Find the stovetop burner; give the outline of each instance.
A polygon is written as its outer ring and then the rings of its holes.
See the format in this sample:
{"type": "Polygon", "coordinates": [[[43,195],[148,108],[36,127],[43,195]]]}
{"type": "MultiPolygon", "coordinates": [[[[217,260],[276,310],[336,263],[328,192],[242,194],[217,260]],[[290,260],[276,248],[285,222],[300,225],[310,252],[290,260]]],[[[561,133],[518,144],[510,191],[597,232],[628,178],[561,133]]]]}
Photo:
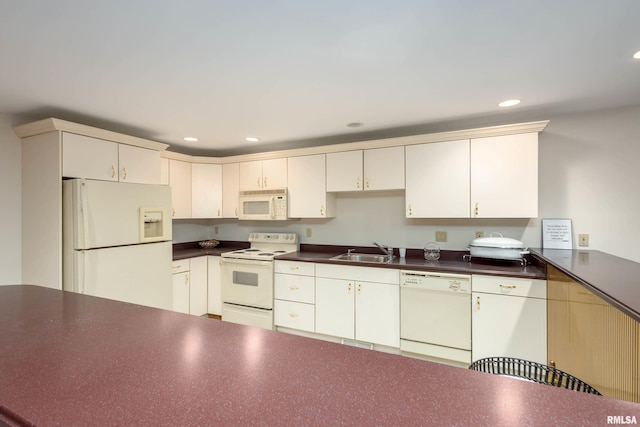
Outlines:
{"type": "Polygon", "coordinates": [[[277,255],[298,251],[298,242],[297,235],[293,233],[265,233],[255,232],[249,234],[249,240],[251,247],[221,254],[225,258],[247,259],[264,260],[271,260],[277,255]]]}

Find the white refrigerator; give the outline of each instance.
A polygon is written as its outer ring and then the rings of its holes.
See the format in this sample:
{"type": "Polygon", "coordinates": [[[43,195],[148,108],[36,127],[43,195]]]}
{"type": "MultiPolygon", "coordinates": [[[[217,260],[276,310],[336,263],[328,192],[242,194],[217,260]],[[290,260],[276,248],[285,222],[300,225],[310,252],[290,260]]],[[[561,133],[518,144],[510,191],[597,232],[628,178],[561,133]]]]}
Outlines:
{"type": "Polygon", "coordinates": [[[171,265],[172,261],[171,193],[170,186],[126,183],[83,179],[63,180],[63,289],[74,292],[164,309],[172,309],[173,302],[171,265]]]}

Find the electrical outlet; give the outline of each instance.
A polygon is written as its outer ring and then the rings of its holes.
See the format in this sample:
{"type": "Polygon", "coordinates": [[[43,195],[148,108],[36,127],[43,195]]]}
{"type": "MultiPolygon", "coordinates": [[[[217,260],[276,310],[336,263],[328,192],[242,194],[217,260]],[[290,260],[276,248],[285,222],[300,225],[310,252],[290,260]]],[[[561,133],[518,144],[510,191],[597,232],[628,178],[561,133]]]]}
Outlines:
{"type": "Polygon", "coordinates": [[[475,233],[475,237],[478,238],[484,237],[484,232],[482,231],[476,231],[475,233]]]}
{"type": "Polygon", "coordinates": [[[435,236],[436,243],[437,242],[447,242],[447,232],[445,231],[436,231],[435,236]]]}
{"type": "Polygon", "coordinates": [[[219,229],[217,225],[215,226],[214,227],[214,234],[218,234],[219,233],[219,229]]]}
{"type": "Polygon", "coordinates": [[[588,247],[589,245],[589,234],[585,234],[587,233],[583,234],[579,234],[578,237],[578,245],[581,247],[588,247]]]}
{"type": "Polygon", "coordinates": [[[306,231],[306,237],[312,237],[312,230],[311,228],[307,228],[306,231]]]}

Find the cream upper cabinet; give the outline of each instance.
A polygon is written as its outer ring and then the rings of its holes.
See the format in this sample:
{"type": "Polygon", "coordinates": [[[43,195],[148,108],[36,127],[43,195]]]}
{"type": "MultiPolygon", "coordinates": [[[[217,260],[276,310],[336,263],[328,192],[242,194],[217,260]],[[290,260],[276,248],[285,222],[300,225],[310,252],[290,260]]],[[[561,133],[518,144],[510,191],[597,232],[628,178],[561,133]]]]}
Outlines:
{"type": "Polygon", "coordinates": [[[195,163],[191,165],[192,173],[192,207],[191,218],[218,218],[222,217],[222,165],[216,164],[209,164],[195,163]]]}
{"type": "Polygon", "coordinates": [[[127,182],[149,184],[161,184],[161,174],[160,151],[123,144],[119,144],[119,178],[121,182],[127,182]]]}
{"type": "Polygon", "coordinates": [[[332,192],[382,190],[401,189],[405,188],[405,174],[404,151],[403,146],[330,153],[327,154],[327,191],[332,192]]]}
{"type": "Polygon", "coordinates": [[[103,180],[150,184],[161,184],[161,163],[159,151],[71,133],[62,132],[62,152],[63,176],[103,180]]]}
{"type": "Polygon", "coordinates": [[[81,135],[64,132],[62,134],[62,176],[67,177],[97,179],[102,180],[115,181],[119,181],[118,147],[118,143],[81,135]]]}
{"type": "Polygon", "coordinates": [[[351,151],[331,153],[326,153],[326,192],[362,191],[363,187],[363,153],[361,149],[355,151],[351,151]]]}
{"type": "Polygon", "coordinates": [[[288,190],[289,212],[289,217],[294,218],[326,218],[335,216],[335,196],[326,192],[326,183],[325,154],[305,156],[293,157],[288,158],[288,171],[289,183],[288,190]]]}
{"type": "Polygon", "coordinates": [[[238,218],[239,200],[239,163],[222,164],[222,180],[223,188],[222,192],[223,196],[222,205],[222,216],[225,218],[238,218]]]}
{"type": "Polygon", "coordinates": [[[405,155],[403,146],[397,147],[390,147],[364,150],[363,156],[364,162],[364,190],[384,190],[405,189],[405,155]]]}
{"type": "Polygon", "coordinates": [[[191,218],[192,202],[192,167],[191,163],[177,160],[169,159],[169,179],[172,193],[173,219],[191,218]]]}
{"type": "Polygon", "coordinates": [[[406,217],[459,218],[523,218],[538,217],[538,133],[533,133],[414,145],[406,146],[406,217]]]}
{"type": "Polygon", "coordinates": [[[240,191],[262,190],[287,188],[287,158],[280,159],[274,159],[258,161],[241,162],[239,168],[239,179],[240,191]]]}
{"type": "Polygon", "coordinates": [[[505,136],[471,139],[471,217],[478,218],[532,218],[538,216],[538,133],[527,133],[505,136]]]}
{"type": "Polygon", "coordinates": [[[468,218],[470,202],[470,158],[469,139],[406,146],[406,218],[413,218],[428,217],[435,218],[468,218]]]}

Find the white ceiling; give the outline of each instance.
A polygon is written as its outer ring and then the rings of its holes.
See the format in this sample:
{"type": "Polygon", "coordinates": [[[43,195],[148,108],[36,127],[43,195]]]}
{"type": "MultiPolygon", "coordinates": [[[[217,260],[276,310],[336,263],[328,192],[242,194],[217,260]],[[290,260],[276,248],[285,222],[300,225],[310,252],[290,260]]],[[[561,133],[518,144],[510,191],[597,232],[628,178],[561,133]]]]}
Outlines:
{"type": "Polygon", "coordinates": [[[170,150],[191,153],[227,154],[313,144],[417,133],[428,126],[482,117],[498,122],[509,116],[540,119],[554,114],[640,104],[640,61],[631,58],[640,48],[640,0],[499,0],[479,2],[471,0],[137,0],[88,1],[84,0],[0,0],[0,111],[38,119],[52,116],[172,144],[170,150]],[[522,104],[506,112],[496,106],[499,101],[520,97],[522,104]],[[247,136],[258,136],[262,142],[252,145],[243,140],[247,136]],[[366,124],[357,130],[345,126],[352,121],[366,124]],[[199,137],[198,143],[184,143],[184,136],[199,137]]]}

